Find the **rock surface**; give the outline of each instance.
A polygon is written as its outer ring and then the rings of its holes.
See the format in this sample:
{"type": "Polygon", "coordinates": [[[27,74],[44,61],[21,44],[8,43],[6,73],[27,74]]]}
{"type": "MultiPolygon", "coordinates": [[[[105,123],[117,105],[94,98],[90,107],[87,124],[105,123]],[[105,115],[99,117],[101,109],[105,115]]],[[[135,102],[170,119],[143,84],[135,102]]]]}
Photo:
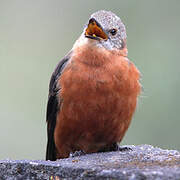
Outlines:
{"type": "Polygon", "coordinates": [[[67,158],[67,159],[58,160],[54,162],[50,161],[45,161],[37,160],[33,161],[25,160],[4,160],[0,161],[0,180],[31,179],[57,179],[55,180],[62,179],[127,179],[132,180],[155,179],[159,180],[168,179],[180,179],[180,152],[173,150],[163,150],[159,148],[155,148],[149,145],[142,145],[138,146],[129,146],[132,150],[117,152],[97,153],[67,158]]]}

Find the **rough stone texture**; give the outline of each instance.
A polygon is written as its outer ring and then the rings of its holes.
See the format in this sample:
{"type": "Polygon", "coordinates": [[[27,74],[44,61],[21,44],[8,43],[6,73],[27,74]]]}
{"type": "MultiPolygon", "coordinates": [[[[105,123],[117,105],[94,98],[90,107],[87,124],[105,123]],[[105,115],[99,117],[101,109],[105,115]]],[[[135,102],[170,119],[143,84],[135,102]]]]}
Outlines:
{"type": "Polygon", "coordinates": [[[55,162],[38,160],[34,161],[24,160],[4,160],[0,161],[0,180],[33,179],[98,179],[127,179],[131,180],[140,179],[155,179],[159,180],[168,179],[180,179],[180,152],[173,150],[163,150],[159,148],[155,148],[149,145],[141,145],[139,146],[128,146],[133,150],[129,150],[122,152],[117,152],[99,153],[89,154],[81,156],[72,157],[65,159],[59,160],[55,162]]]}

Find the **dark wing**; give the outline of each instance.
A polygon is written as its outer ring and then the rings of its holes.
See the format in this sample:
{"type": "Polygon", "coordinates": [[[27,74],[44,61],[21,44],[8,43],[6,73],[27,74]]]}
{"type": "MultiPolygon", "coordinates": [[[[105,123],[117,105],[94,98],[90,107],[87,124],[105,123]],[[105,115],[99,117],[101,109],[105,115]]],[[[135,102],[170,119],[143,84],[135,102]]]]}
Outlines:
{"type": "Polygon", "coordinates": [[[50,83],[49,86],[49,93],[48,100],[46,117],[47,127],[47,133],[48,139],[46,153],[46,160],[50,160],[55,161],[56,159],[56,149],[54,139],[54,132],[56,124],[56,118],[59,107],[57,106],[61,103],[58,101],[62,101],[59,99],[57,99],[57,94],[60,87],[57,87],[57,81],[61,75],[62,72],[71,56],[71,53],[70,53],[62,59],[58,64],[56,68],[51,77],[50,83]]]}

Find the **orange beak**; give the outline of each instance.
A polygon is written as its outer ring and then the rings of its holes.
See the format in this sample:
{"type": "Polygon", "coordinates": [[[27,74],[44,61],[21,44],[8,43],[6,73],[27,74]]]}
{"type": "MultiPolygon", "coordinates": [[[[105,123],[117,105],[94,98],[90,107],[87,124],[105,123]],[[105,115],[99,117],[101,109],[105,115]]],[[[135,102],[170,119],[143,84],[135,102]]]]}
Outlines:
{"type": "Polygon", "coordinates": [[[108,38],[107,34],[104,32],[100,24],[93,18],[89,20],[89,23],[87,29],[85,31],[85,35],[88,39],[89,38],[97,40],[107,40],[108,38]]]}

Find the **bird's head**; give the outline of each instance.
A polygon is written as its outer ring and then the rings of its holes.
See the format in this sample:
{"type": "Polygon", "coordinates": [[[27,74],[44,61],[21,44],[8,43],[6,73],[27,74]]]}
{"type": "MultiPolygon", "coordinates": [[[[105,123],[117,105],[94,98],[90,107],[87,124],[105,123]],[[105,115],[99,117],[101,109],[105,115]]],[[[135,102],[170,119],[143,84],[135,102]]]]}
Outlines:
{"type": "Polygon", "coordinates": [[[84,28],[84,30],[79,40],[82,43],[86,43],[95,45],[99,47],[104,47],[105,49],[112,50],[119,50],[123,49],[126,45],[126,31],[125,27],[120,18],[110,11],[101,10],[92,14],[90,18],[84,28]]]}

